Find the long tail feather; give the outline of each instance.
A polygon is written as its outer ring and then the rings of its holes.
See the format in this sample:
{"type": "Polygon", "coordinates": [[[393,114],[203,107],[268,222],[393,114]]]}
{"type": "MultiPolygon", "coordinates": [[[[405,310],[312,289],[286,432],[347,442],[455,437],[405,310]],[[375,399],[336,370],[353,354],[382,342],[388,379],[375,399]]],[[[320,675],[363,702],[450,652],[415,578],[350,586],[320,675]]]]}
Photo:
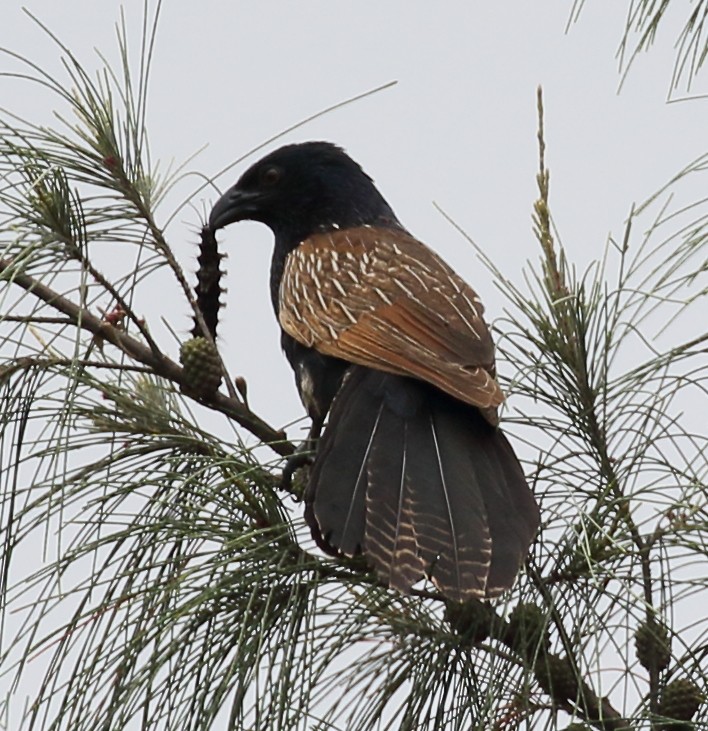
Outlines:
{"type": "Polygon", "coordinates": [[[348,555],[363,552],[383,581],[405,593],[426,574],[444,595],[455,600],[495,596],[511,586],[538,526],[538,510],[513,451],[502,433],[486,421],[479,411],[415,380],[354,366],[348,373],[330,411],[328,425],[319,445],[307,492],[306,517],[320,546],[329,552],[340,551],[348,555]]]}

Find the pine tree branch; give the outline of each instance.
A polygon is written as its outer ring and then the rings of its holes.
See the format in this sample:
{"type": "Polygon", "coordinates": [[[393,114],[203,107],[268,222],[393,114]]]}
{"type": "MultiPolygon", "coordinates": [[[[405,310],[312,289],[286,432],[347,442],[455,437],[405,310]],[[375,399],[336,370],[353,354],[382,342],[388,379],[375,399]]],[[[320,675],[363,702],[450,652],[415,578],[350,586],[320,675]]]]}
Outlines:
{"type": "Polygon", "coordinates": [[[574,656],[575,648],[563,631],[561,617],[556,617],[557,612],[541,578],[534,575],[540,591],[546,601],[557,630],[560,634],[565,656],[549,653],[548,648],[550,640],[543,610],[532,604],[519,604],[506,620],[492,605],[474,600],[463,604],[447,603],[445,617],[455,632],[460,635],[463,643],[477,645],[488,637],[498,641],[509,649],[522,665],[531,670],[539,688],[551,698],[555,707],[564,710],[571,715],[575,714],[602,731],[632,731],[632,726],[611,703],[608,698],[597,696],[589,682],[581,677],[579,659],[574,656]]]}
{"type": "Polygon", "coordinates": [[[282,456],[288,456],[294,452],[294,448],[283,431],[274,429],[238,400],[218,393],[196,397],[190,393],[190,385],[185,376],[183,368],[162,353],[157,353],[122,330],[95,316],[85,309],[40,282],[30,275],[15,271],[15,262],[11,259],[0,259],[0,275],[10,272],[6,278],[68,317],[75,326],[90,332],[97,338],[109,342],[131,358],[150,368],[154,374],[163,377],[180,386],[186,394],[203,404],[230,417],[282,456]]]}
{"type": "MultiPolygon", "coordinates": [[[[616,501],[618,518],[626,525],[639,556],[646,621],[651,623],[655,616],[653,582],[651,567],[651,542],[644,539],[637,525],[609,451],[608,436],[599,416],[596,390],[593,386],[588,369],[589,355],[580,324],[571,304],[570,294],[573,290],[567,283],[562,249],[560,258],[556,256],[549,202],[549,184],[550,174],[545,164],[544,115],[542,88],[537,89],[539,168],[537,178],[539,197],[534,206],[536,235],[543,251],[544,284],[556,312],[556,323],[559,334],[568,345],[568,361],[573,371],[576,391],[589,442],[596,455],[599,468],[607,486],[597,498],[597,506],[604,505],[606,496],[612,495],[616,501]]],[[[657,713],[660,688],[660,673],[655,666],[649,669],[649,703],[652,714],[657,713]]],[[[586,709],[602,710],[602,706],[593,701],[591,691],[583,682],[578,687],[592,702],[586,709]]],[[[599,728],[617,728],[603,725],[599,728]]],[[[568,653],[571,648],[565,642],[568,653]]]]}
{"type": "Polygon", "coordinates": [[[554,678],[552,671],[565,668],[570,669],[573,664],[561,656],[549,654],[545,657],[538,657],[534,671],[537,678],[546,672],[546,681],[550,682],[550,686],[543,689],[550,694],[555,705],[565,711],[570,715],[578,715],[586,722],[603,731],[633,731],[633,727],[628,722],[612,705],[607,697],[599,697],[585,680],[576,677],[560,678],[554,678]],[[568,685],[567,691],[563,692],[564,685],[568,685]]]}

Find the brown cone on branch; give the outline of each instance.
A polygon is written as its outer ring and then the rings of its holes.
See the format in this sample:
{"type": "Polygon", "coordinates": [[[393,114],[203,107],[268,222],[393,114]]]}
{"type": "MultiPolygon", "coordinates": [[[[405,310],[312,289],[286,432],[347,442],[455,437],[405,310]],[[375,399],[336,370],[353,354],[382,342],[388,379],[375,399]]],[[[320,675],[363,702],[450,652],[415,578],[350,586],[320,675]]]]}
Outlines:
{"type": "Polygon", "coordinates": [[[561,703],[570,700],[575,700],[578,694],[579,686],[578,679],[573,667],[568,658],[550,654],[538,658],[534,670],[535,677],[541,688],[556,701],[561,703]]]}
{"type": "Polygon", "coordinates": [[[547,625],[547,615],[540,607],[532,603],[520,603],[512,611],[509,617],[504,639],[507,645],[517,652],[525,659],[529,660],[538,655],[547,651],[550,641],[547,625]]]}
{"type": "MultiPolygon", "coordinates": [[[[659,715],[678,721],[690,721],[706,698],[697,686],[691,680],[680,678],[667,684],[663,690],[658,709],[659,715]]],[[[680,729],[689,729],[693,726],[686,724],[668,723],[662,724],[661,729],[676,731],[680,729]]]]}
{"type": "Polygon", "coordinates": [[[180,352],[180,361],[184,369],[184,374],[189,390],[199,395],[208,395],[217,391],[221,383],[222,375],[221,362],[214,346],[205,337],[195,337],[182,344],[180,352]]]}
{"type": "Polygon", "coordinates": [[[494,615],[493,610],[486,604],[480,600],[472,599],[462,603],[450,601],[446,603],[445,618],[455,632],[467,641],[474,644],[483,641],[490,635],[491,625],[494,615]]]}
{"type": "Polygon", "coordinates": [[[671,657],[671,646],[667,626],[652,617],[651,619],[639,625],[635,633],[635,646],[637,658],[643,667],[649,670],[662,670],[668,667],[671,657]]]}

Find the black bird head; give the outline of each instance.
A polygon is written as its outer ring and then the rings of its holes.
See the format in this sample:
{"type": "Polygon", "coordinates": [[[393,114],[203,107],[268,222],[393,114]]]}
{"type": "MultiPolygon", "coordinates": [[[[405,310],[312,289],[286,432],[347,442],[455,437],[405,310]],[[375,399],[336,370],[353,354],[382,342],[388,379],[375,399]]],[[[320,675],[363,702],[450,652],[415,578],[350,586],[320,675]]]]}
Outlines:
{"type": "Polygon", "coordinates": [[[254,164],[240,178],[216,203],[209,218],[209,226],[213,231],[240,220],[254,220],[264,223],[273,230],[279,243],[288,247],[316,232],[358,226],[366,224],[400,228],[399,224],[392,210],[376,188],[371,178],[339,146],[326,142],[306,142],[281,147],[254,164]]]}

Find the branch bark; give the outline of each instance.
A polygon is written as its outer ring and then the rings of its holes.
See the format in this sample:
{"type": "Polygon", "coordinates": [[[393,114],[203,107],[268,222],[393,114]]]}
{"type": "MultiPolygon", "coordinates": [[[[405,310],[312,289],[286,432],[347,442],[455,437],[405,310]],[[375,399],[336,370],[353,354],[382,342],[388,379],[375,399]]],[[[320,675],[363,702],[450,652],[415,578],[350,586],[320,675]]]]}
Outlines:
{"type": "Polygon", "coordinates": [[[56,292],[28,274],[14,270],[13,259],[0,259],[0,273],[6,281],[16,284],[64,315],[76,326],[110,343],[134,360],[146,366],[154,373],[180,386],[187,395],[202,404],[227,415],[282,456],[290,456],[294,451],[294,447],[287,439],[284,431],[274,429],[238,400],[218,392],[210,395],[197,397],[189,393],[189,385],[181,366],[163,354],[155,351],[122,330],[95,316],[86,309],[56,292]]]}

